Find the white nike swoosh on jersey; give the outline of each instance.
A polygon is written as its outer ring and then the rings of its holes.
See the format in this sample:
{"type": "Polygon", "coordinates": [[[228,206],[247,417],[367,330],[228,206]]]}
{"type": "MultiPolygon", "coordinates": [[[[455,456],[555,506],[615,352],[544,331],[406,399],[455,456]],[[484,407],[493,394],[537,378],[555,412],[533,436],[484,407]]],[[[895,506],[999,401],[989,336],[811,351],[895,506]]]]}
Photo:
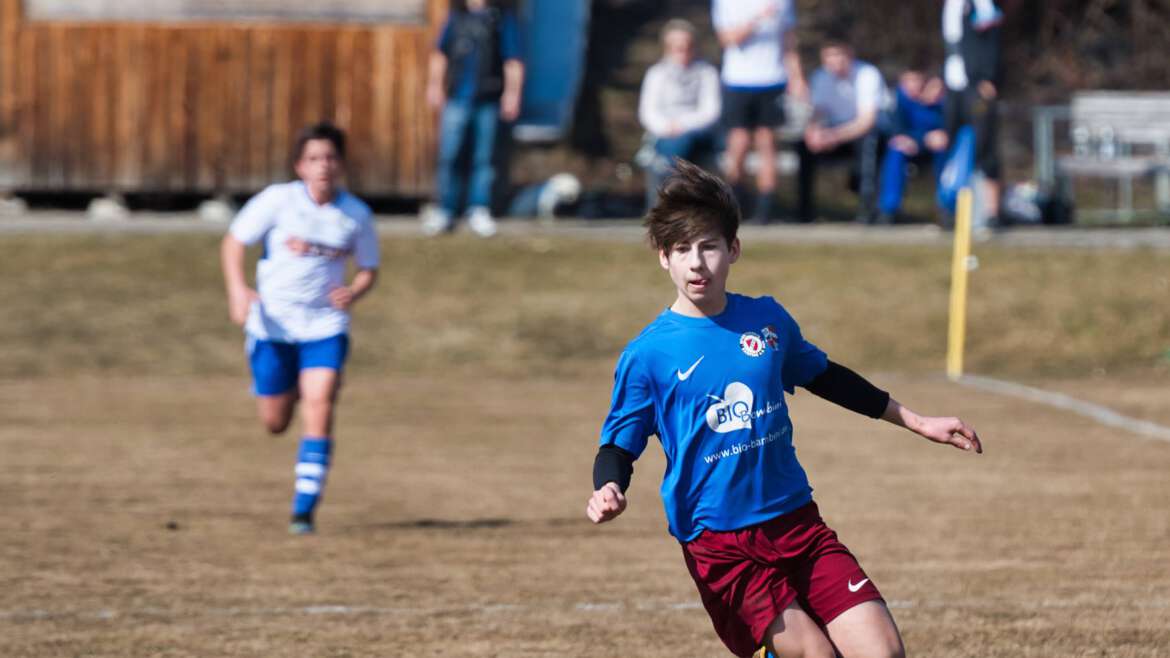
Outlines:
{"type": "Polygon", "coordinates": [[[859,591],[870,579],[866,578],[854,585],[850,579],[848,582],[848,588],[851,593],[855,593],[859,591]]]}
{"type": "Polygon", "coordinates": [[[686,381],[691,375],[695,369],[699,364],[706,356],[702,356],[688,368],[685,372],[681,370],[677,370],[677,376],[680,381],[686,381]]]}

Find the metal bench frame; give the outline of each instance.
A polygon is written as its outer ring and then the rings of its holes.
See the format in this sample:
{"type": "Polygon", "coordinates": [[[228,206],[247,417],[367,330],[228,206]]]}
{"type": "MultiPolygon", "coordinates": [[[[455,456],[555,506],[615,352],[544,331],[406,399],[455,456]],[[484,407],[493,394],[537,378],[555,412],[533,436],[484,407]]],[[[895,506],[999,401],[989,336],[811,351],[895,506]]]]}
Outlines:
{"type": "Polygon", "coordinates": [[[1077,177],[1112,178],[1118,181],[1118,202],[1115,210],[1098,209],[1077,211],[1085,219],[1117,219],[1129,221],[1137,217],[1133,197],[1134,179],[1153,177],[1157,212],[1164,217],[1170,216],[1170,93],[1150,92],[1093,91],[1076,93],[1070,106],[1042,106],[1034,109],[1035,177],[1047,193],[1072,196],[1072,180],[1077,177]],[[1057,156],[1055,146],[1055,123],[1069,122],[1073,153],[1057,156]]]}

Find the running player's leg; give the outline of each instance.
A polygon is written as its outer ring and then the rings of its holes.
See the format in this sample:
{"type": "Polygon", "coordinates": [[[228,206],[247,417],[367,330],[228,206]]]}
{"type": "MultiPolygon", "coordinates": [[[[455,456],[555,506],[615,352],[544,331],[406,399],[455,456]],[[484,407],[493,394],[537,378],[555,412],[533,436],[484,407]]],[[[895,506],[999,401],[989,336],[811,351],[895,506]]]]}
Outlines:
{"type": "Polygon", "coordinates": [[[792,601],[768,628],[763,642],[774,658],[835,658],[835,652],[832,644],[818,625],[801,607],[798,602],[792,601]]]}
{"type": "Polygon", "coordinates": [[[295,389],[276,395],[257,395],[257,402],[258,413],[262,423],[268,432],[275,434],[282,434],[290,424],[297,400],[297,393],[295,389]]]}
{"type": "Polygon", "coordinates": [[[746,128],[736,127],[729,130],[727,140],[726,174],[728,182],[732,185],[738,185],[741,181],[745,159],[750,146],[750,134],[746,128]]]}
{"type": "Polygon", "coordinates": [[[249,337],[247,343],[249,362],[253,377],[253,391],[256,396],[258,413],[261,422],[270,433],[276,434],[283,433],[290,423],[297,399],[297,376],[298,368],[296,348],[290,344],[260,340],[249,337]]]}
{"type": "Polygon", "coordinates": [[[327,339],[300,344],[300,357],[299,392],[301,399],[303,435],[300,443],[295,471],[295,490],[292,505],[292,524],[289,530],[295,533],[313,532],[313,515],[322,495],[330,465],[333,445],[332,426],[342,367],[348,351],[348,336],[340,335],[327,339]]]}
{"type": "Polygon", "coordinates": [[[771,219],[771,201],[777,185],[777,177],[775,135],[772,128],[767,126],[758,126],[753,132],[753,141],[759,164],[756,180],[757,186],[757,199],[753,214],[755,220],[760,223],[769,223],[771,219]]]}
{"type": "Polygon", "coordinates": [[[321,367],[301,369],[299,380],[303,431],[306,436],[331,437],[334,411],[340,380],[340,373],[337,369],[321,367]]]}
{"type": "Polygon", "coordinates": [[[801,602],[810,617],[826,629],[829,638],[844,658],[896,658],[904,655],[900,636],[880,592],[852,554],[818,515],[807,527],[805,537],[810,545],[800,576],[794,580],[801,585],[801,602]]]}
{"type": "Polygon", "coordinates": [[[833,643],[844,658],[904,658],[905,650],[898,629],[885,603],[880,600],[871,600],[859,604],[845,611],[828,623],[826,629],[833,643]]]}

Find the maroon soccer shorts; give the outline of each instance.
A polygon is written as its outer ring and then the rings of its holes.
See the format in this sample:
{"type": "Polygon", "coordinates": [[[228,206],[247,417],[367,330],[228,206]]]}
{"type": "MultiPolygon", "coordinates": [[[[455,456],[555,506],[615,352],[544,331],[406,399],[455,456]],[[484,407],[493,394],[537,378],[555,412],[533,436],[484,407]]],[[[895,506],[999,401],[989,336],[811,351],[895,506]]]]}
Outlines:
{"type": "Polygon", "coordinates": [[[822,627],[850,608],[866,601],[882,599],[879,591],[863,571],[854,557],[821,518],[816,503],[810,504],[761,524],[730,532],[704,531],[699,537],[683,546],[685,560],[718,635],[734,655],[750,658],[759,648],[768,627],[794,599],[822,627]]]}

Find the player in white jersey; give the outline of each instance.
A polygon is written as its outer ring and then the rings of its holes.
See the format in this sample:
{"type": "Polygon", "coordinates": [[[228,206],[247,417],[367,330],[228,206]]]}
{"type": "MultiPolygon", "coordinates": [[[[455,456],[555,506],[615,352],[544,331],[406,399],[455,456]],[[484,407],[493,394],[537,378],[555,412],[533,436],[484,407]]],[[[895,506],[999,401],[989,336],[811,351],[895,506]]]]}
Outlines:
{"type": "Polygon", "coordinates": [[[250,200],[238,214],[222,242],[221,257],[231,319],[245,328],[247,349],[261,421],[272,434],[282,433],[288,426],[299,399],[302,409],[303,436],[298,455],[290,532],[298,534],[313,532],[313,515],[324,485],[332,451],[332,422],[344,361],[348,353],[349,308],[375,285],[380,251],[369,207],[338,185],[344,169],[345,133],[327,122],[305,128],[296,142],[294,168],[299,180],[270,186],[250,200]],[[257,266],[256,289],[248,287],[244,272],[245,248],[261,242],[263,251],[257,266]],[[347,286],[345,279],[347,263],[352,257],[357,271],[347,286]]]}

